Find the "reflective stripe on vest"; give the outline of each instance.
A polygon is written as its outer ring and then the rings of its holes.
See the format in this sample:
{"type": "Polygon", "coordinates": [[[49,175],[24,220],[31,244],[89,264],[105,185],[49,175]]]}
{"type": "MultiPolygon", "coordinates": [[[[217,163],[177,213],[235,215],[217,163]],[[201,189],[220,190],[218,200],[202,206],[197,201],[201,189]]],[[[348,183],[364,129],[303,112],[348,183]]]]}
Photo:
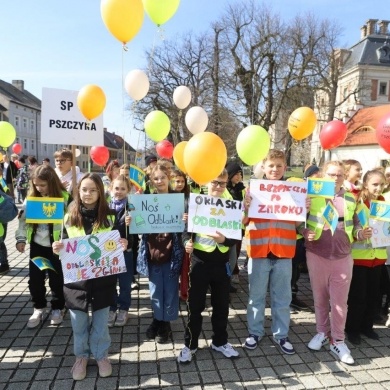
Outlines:
{"type": "Polygon", "coordinates": [[[201,234],[197,232],[193,245],[194,249],[197,249],[209,253],[214,251],[217,246],[219,250],[219,251],[223,253],[224,253],[228,252],[229,248],[229,247],[222,245],[224,244],[219,244],[212,238],[206,235],[201,234]]]}
{"type": "MultiPolygon", "coordinates": [[[[67,225],[68,220],[70,215],[66,214],[65,217],[65,227],[69,238],[75,237],[86,236],[85,231],[83,227],[81,228],[75,226],[71,226],[67,225]]],[[[115,219],[115,215],[108,215],[109,223],[110,221],[110,226],[108,227],[101,227],[98,229],[93,229],[92,234],[94,234],[104,232],[111,231],[114,224],[115,219]]]]}
{"type": "MultiPolygon", "coordinates": [[[[324,218],[322,217],[324,210],[326,206],[326,200],[323,198],[316,197],[318,198],[312,198],[311,201],[310,213],[307,220],[307,224],[310,229],[315,232],[315,236],[314,240],[318,240],[322,233],[325,222],[324,218]]],[[[345,192],[344,197],[344,227],[345,231],[349,238],[350,242],[353,242],[353,236],[352,234],[354,225],[353,220],[354,213],[356,208],[356,203],[355,198],[351,195],[345,192]]]]}

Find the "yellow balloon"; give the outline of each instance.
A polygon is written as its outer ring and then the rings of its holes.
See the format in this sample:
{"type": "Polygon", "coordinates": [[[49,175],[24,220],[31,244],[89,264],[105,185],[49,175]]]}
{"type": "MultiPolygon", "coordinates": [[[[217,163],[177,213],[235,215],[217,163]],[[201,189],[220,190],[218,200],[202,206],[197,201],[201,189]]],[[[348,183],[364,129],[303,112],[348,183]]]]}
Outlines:
{"type": "Polygon", "coordinates": [[[167,22],[176,12],[179,6],[180,0],[142,0],[145,10],[149,17],[153,22],[159,26],[167,22]]]}
{"type": "Polygon", "coordinates": [[[184,164],[188,175],[198,184],[203,185],[216,178],[220,175],[226,165],[227,157],[227,152],[226,147],[222,139],[214,133],[208,132],[203,132],[194,135],[188,142],[184,150],[184,164]]]}
{"type": "Polygon", "coordinates": [[[306,138],[311,135],[315,128],[317,121],[316,115],[312,109],[308,107],[300,107],[293,112],[290,116],[288,122],[288,128],[291,135],[294,139],[299,140],[306,138]]]}
{"type": "Polygon", "coordinates": [[[16,131],[12,124],[6,121],[0,121],[0,146],[4,148],[6,148],[10,146],[14,141],[16,137],[16,131]]]}
{"type": "Polygon", "coordinates": [[[106,99],[105,95],[103,91],[99,86],[95,85],[85,85],[79,92],[77,98],[77,103],[80,110],[83,115],[87,120],[91,120],[95,118],[100,115],[103,111],[105,107],[106,103],[106,99]]]}
{"type": "Polygon", "coordinates": [[[176,145],[173,151],[173,158],[176,166],[184,173],[186,173],[184,162],[184,150],[188,142],[189,141],[182,141],[176,145]]]}
{"type": "Polygon", "coordinates": [[[141,0],[101,0],[101,16],[106,27],[114,37],[124,44],[130,41],[139,31],[143,23],[144,15],[144,9],[141,0]]]}

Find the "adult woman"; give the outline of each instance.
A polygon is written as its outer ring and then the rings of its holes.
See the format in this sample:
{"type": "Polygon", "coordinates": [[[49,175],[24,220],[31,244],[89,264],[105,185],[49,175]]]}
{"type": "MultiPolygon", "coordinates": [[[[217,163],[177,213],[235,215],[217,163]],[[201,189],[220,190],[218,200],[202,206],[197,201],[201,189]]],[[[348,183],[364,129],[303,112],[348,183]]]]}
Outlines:
{"type": "Polygon", "coordinates": [[[107,165],[106,170],[105,169],[106,174],[102,179],[106,195],[108,195],[111,182],[119,175],[120,167],[119,163],[117,160],[113,160],[107,165]]]}

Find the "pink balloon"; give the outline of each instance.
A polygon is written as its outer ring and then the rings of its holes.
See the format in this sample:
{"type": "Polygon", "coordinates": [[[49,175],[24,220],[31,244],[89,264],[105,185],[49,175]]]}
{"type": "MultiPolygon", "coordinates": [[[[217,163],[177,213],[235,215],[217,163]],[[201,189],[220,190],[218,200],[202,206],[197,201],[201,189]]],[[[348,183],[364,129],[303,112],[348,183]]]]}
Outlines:
{"type": "Polygon", "coordinates": [[[376,135],[378,143],[387,153],[390,153],[390,112],[383,117],[381,119],[378,124],[376,128],[376,135]]]}
{"type": "Polygon", "coordinates": [[[321,145],[323,149],[327,150],[328,149],[332,149],[337,147],[344,142],[347,136],[347,128],[346,124],[338,120],[334,120],[325,124],[322,129],[319,136],[321,145]]]}
{"type": "Polygon", "coordinates": [[[100,166],[104,166],[108,161],[109,159],[109,150],[104,146],[93,146],[90,151],[90,156],[94,163],[95,163],[100,166]]]}
{"type": "Polygon", "coordinates": [[[162,140],[156,144],[156,151],[159,156],[163,158],[168,158],[168,159],[172,158],[173,154],[174,147],[173,146],[168,140],[162,140]]]}

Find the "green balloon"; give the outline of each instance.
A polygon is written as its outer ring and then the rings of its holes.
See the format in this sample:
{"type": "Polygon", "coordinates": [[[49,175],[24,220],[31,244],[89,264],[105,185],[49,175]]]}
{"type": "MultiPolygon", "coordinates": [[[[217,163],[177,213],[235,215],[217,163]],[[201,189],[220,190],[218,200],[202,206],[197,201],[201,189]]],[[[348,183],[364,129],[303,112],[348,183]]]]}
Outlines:
{"type": "Polygon", "coordinates": [[[16,132],[14,127],[8,122],[4,121],[0,121],[0,146],[4,148],[6,148],[10,146],[14,141],[16,137],[16,132]]]}
{"type": "Polygon", "coordinates": [[[253,165],[264,159],[268,153],[270,148],[270,138],[268,133],[265,129],[260,126],[256,125],[252,125],[243,129],[238,136],[236,142],[236,149],[240,159],[248,165],[253,165]]]}
{"type": "Polygon", "coordinates": [[[168,117],[164,112],[157,110],[151,112],[145,117],[144,124],[145,131],[149,138],[156,142],[158,142],[166,138],[169,133],[170,129],[170,121],[168,117]]]}
{"type": "Polygon", "coordinates": [[[159,26],[167,22],[176,12],[180,2],[180,0],[142,0],[145,10],[149,17],[153,22],[159,26]]]}

